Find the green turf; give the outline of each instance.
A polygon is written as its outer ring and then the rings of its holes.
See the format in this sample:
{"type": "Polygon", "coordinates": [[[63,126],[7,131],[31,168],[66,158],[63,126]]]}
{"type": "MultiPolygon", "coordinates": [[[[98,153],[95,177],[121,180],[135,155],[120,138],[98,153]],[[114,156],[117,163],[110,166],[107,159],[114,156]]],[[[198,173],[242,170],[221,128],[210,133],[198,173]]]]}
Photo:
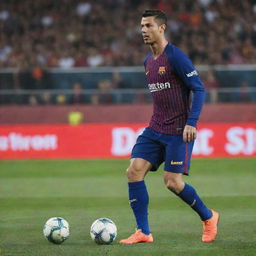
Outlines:
{"type": "Polygon", "coordinates": [[[126,179],[124,171],[129,160],[87,160],[31,161],[0,161],[0,256],[44,256],[121,255],[169,255],[173,256],[180,255],[191,256],[212,255],[216,256],[227,255],[238,255],[245,256],[256,255],[256,191],[255,187],[256,175],[256,159],[250,159],[222,159],[192,160],[191,176],[186,178],[186,181],[196,187],[198,192],[207,204],[221,213],[220,231],[217,240],[210,244],[205,244],[200,241],[202,227],[199,218],[190,208],[164,188],[161,169],[155,173],[151,173],[147,176],[146,180],[150,197],[150,219],[151,227],[155,240],[154,244],[141,244],[126,246],[118,244],[118,240],[127,236],[135,230],[134,220],[128,204],[126,179]],[[116,222],[118,229],[118,238],[112,245],[102,246],[94,244],[89,235],[89,228],[92,222],[98,217],[108,217],[116,222]],[[42,228],[45,221],[52,216],[62,216],[69,221],[71,228],[71,237],[61,245],[55,245],[48,242],[42,235],[42,228]]]}

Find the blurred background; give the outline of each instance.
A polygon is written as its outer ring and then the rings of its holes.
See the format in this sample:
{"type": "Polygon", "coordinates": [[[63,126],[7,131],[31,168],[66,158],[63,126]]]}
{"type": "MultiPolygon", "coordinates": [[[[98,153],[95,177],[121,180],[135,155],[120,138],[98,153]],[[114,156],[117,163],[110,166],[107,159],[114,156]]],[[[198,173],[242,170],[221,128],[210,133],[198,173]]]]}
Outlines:
{"type": "Polygon", "coordinates": [[[44,0],[1,0],[0,8],[0,124],[69,124],[112,123],[147,123],[150,117],[152,99],[146,85],[143,61],[150,49],[143,44],[140,29],[141,15],[146,8],[163,9],[169,17],[166,35],[169,41],[178,46],[189,55],[199,72],[207,90],[206,103],[201,118],[202,123],[209,122],[256,122],[256,0],[239,1],[217,0],[183,0],[179,1],[153,0],[149,1],[135,0],[98,0],[94,1],[44,0]]]}
{"type": "Polygon", "coordinates": [[[140,23],[141,15],[145,9],[152,8],[162,9],[169,15],[167,38],[174,44],[181,48],[188,54],[199,71],[207,89],[207,103],[226,102],[256,102],[256,69],[255,65],[256,55],[256,0],[238,1],[216,0],[190,0],[174,1],[154,0],[148,1],[134,0],[76,1],[62,0],[40,0],[34,1],[2,0],[0,4],[0,69],[0,105],[35,105],[107,104],[150,103],[151,99],[145,86],[143,67],[143,60],[149,50],[147,46],[143,45],[140,29],[140,23]]]}

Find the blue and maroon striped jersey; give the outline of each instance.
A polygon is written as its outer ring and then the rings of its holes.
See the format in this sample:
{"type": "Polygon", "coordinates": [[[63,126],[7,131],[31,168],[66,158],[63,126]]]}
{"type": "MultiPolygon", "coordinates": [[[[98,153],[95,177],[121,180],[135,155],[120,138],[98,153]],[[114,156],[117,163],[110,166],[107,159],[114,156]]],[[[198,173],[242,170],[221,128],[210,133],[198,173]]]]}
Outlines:
{"type": "Polygon", "coordinates": [[[185,125],[187,124],[196,127],[197,122],[204,102],[205,90],[197,72],[190,60],[180,49],[169,43],[165,48],[162,54],[158,58],[154,59],[152,53],[147,56],[144,62],[145,70],[148,83],[148,87],[153,97],[153,114],[149,126],[152,129],[158,132],[162,133],[175,135],[182,134],[185,125]],[[191,90],[193,93],[192,102],[190,102],[190,98],[191,90]]]}

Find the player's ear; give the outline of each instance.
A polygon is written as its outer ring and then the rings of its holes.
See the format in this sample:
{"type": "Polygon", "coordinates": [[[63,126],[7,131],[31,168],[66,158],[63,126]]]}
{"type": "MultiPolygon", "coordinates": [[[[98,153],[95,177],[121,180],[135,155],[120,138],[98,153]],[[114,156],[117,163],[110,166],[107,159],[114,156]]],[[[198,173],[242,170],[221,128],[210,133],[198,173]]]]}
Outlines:
{"type": "Polygon", "coordinates": [[[160,26],[160,30],[163,34],[165,32],[166,28],[166,24],[161,24],[160,26]]]}

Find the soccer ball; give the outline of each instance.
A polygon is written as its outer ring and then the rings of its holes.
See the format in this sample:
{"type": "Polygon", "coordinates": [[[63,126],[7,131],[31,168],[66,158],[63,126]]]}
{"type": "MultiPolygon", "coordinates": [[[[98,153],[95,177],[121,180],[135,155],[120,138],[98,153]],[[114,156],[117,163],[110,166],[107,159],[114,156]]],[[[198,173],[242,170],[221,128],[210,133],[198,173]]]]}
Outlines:
{"type": "Polygon", "coordinates": [[[107,218],[99,218],[93,222],[90,229],[90,233],[92,240],[96,242],[98,244],[108,244],[112,243],[115,239],[117,235],[117,228],[114,222],[111,220],[107,218]]]}
{"type": "Polygon", "coordinates": [[[49,219],[48,219],[44,226],[43,231],[44,236],[51,242],[55,244],[60,244],[64,242],[69,236],[70,232],[69,231],[69,225],[67,221],[61,217],[53,217],[49,219]]]}

